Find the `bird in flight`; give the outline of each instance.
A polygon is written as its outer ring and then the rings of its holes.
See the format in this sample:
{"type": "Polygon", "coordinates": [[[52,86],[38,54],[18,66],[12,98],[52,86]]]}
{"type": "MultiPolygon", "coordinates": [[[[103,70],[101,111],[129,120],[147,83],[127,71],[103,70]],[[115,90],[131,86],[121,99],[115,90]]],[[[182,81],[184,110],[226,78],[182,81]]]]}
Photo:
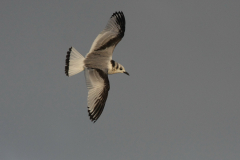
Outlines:
{"type": "Polygon", "coordinates": [[[104,108],[107,99],[110,86],[108,76],[108,74],[122,73],[129,74],[122,65],[112,60],[112,54],[116,45],[120,42],[124,35],[125,29],[125,18],[123,12],[119,11],[114,13],[110,18],[104,30],[97,36],[92,45],[89,52],[84,58],[75,48],[71,47],[67,53],[66,57],[65,72],[66,76],[72,76],[84,70],[85,74],[86,83],[88,90],[88,110],[89,116],[91,121],[96,122],[100,116],[104,108]]]}

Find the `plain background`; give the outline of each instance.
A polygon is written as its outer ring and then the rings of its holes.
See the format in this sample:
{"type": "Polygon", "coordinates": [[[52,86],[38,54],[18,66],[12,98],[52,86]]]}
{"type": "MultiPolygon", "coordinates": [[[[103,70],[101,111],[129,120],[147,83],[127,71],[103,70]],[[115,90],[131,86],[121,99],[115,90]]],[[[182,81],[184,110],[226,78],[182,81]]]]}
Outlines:
{"type": "Polygon", "coordinates": [[[0,46],[1,52],[0,65],[1,85],[0,100],[0,160],[91,160],[95,159],[102,160],[142,160],[151,159],[174,160],[240,160],[240,75],[239,71],[240,65],[240,0],[234,0],[158,0],[154,1],[138,0],[133,1],[119,0],[94,1],[90,0],[67,0],[38,1],[26,0],[21,1],[1,0],[0,5],[0,46]],[[126,18],[126,30],[125,35],[114,51],[113,59],[123,65],[130,75],[118,74],[109,76],[111,88],[107,102],[102,115],[94,125],[90,120],[87,111],[87,90],[83,73],[67,78],[64,72],[66,51],[72,46],[85,56],[95,38],[104,28],[108,20],[115,11],[123,11],[126,18]]]}

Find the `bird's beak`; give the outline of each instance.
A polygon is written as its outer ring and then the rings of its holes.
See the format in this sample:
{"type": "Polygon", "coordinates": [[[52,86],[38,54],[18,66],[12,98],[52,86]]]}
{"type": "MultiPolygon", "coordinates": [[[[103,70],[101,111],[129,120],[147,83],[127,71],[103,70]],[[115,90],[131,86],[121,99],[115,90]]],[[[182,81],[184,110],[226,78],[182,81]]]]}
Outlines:
{"type": "Polygon", "coordinates": [[[129,77],[129,73],[127,72],[122,72],[128,75],[129,77]]]}

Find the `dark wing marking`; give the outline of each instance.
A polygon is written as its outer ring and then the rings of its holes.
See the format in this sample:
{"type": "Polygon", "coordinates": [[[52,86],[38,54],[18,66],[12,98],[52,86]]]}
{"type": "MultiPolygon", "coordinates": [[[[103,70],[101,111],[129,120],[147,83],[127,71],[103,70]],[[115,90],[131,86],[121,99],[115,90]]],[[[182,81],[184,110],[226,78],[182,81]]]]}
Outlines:
{"type": "Polygon", "coordinates": [[[109,62],[112,58],[112,54],[116,46],[122,38],[124,36],[125,28],[125,18],[122,12],[115,12],[111,17],[108,22],[105,28],[96,38],[93,43],[89,52],[86,56],[84,63],[87,68],[96,68],[101,69],[103,70],[108,68],[108,64],[109,62]]]}
{"type": "Polygon", "coordinates": [[[88,111],[91,121],[96,122],[97,120],[100,116],[103,110],[108,96],[108,92],[110,88],[109,82],[107,74],[103,71],[99,69],[97,69],[85,68],[85,75],[88,91],[88,111]]]}
{"type": "MultiPolygon", "coordinates": [[[[120,41],[123,38],[125,30],[125,25],[126,23],[125,18],[123,12],[119,11],[114,13],[113,14],[109,20],[105,28],[98,36],[93,43],[91,48],[89,52],[103,50],[110,47],[114,47],[111,50],[111,52],[120,41]]],[[[112,52],[110,53],[112,54],[112,52]]]]}

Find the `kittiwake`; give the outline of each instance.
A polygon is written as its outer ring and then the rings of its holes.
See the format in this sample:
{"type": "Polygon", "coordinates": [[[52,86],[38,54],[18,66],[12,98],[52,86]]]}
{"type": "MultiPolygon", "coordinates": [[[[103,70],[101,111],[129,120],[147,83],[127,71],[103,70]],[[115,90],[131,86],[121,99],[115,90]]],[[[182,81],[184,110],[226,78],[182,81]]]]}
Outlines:
{"type": "Polygon", "coordinates": [[[104,108],[107,99],[110,86],[108,76],[108,74],[123,73],[129,75],[123,66],[112,59],[112,54],[116,45],[120,42],[124,35],[125,29],[125,18],[123,12],[119,11],[114,13],[110,18],[104,30],[97,36],[92,45],[89,52],[84,58],[75,48],[71,47],[67,53],[66,58],[65,72],[67,76],[72,76],[84,70],[85,74],[86,83],[88,90],[88,110],[89,116],[91,121],[96,122],[100,116],[104,108]]]}

